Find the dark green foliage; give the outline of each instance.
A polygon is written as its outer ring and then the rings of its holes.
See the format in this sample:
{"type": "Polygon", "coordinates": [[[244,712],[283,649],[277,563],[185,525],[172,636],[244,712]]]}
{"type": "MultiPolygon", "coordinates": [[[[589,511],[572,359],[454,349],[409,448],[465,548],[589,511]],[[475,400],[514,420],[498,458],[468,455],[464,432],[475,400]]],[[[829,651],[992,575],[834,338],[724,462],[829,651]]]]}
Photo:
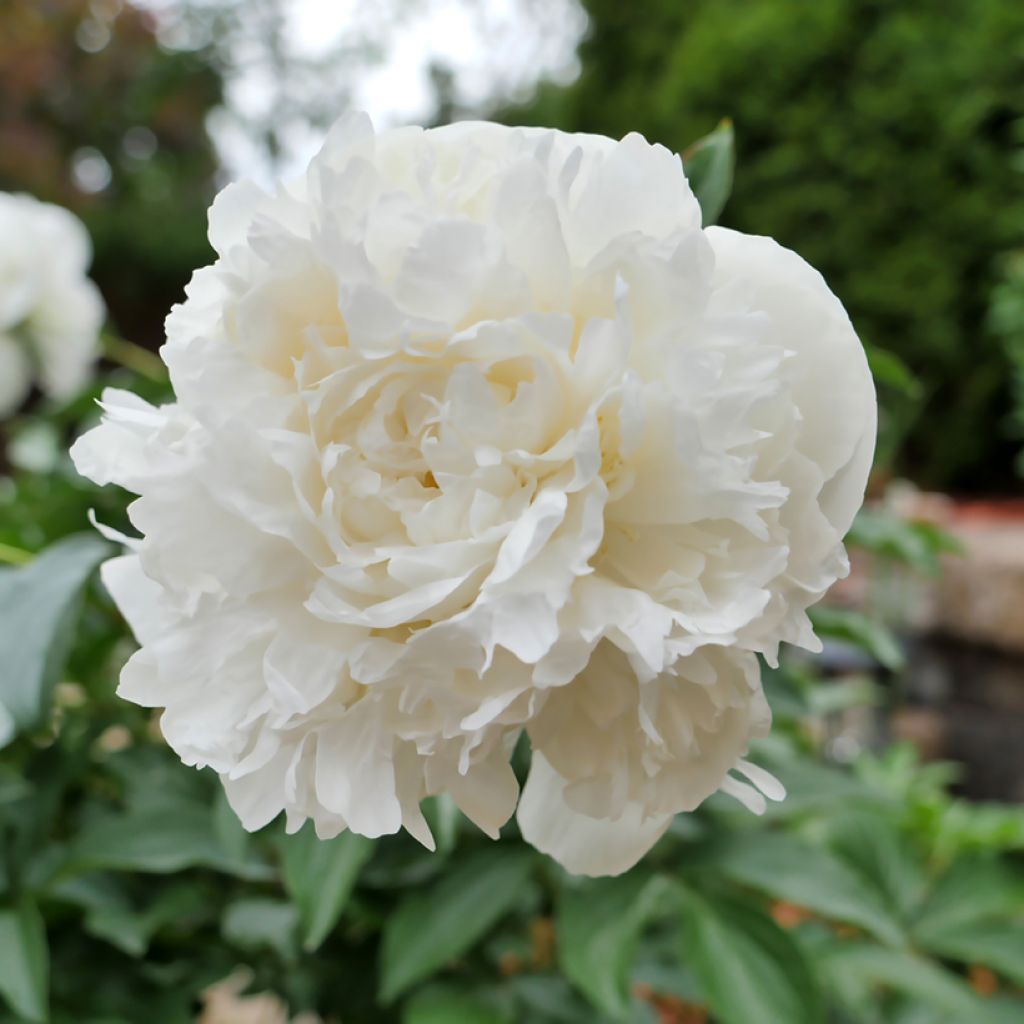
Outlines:
{"type": "MultiPolygon", "coordinates": [[[[704,1007],[725,1024],[752,1020],[894,1022],[911,1019],[1001,1022],[1024,1012],[1018,994],[1024,924],[1024,815],[1018,808],[973,806],[947,796],[944,766],[921,766],[905,748],[861,759],[854,773],[826,764],[806,738],[810,724],[872,692],[842,683],[824,684],[784,669],[765,678],[777,719],[772,741],[754,755],[783,781],[791,796],[761,820],[722,797],[678,821],[641,865],[620,879],[576,880],[521,842],[510,825],[497,845],[466,825],[443,799],[426,808],[439,845],[432,855],[405,835],[372,843],[351,835],[320,843],[308,828],[289,837],[277,822],[253,837],[242,832],[213,776],[184,767],[161,743],[147,712],[113,698],[114,678],[131,644],[101,591],[92,589],[80,618],[59,617],[58,649],[71,650],[46,715],[23,723],[0,757],[0,1006],[0,1020],[92,1024],[188,1024],[204,988],[244,963],[253,973],[253,989],[277,991],[296,1012],[307,1008],[341,1021],[467,1024],[654,1022],[665,1008],[704,1007]],[[1002,994],[985,1001],[967,984],[967,967],[978,963],[994,972],[1002,994]]],[[[63,541],[27,565],[41,568],[76,547],[63,541]]]]}
{"type": "MultiPolygon", "coordinates": [[[[1019,440],[1024,440],[1024,249],[1011,254],[1004,260],[1002,277],[993,291],[988,323],[991,330],[1001,341],[1011,366],[1012,378],[1012,406],[1010,426],[1014,437],[1019,440]]],[[[1019,475],[1024,477],[1024,447],[1017,455],[1016,469],[1019,475]]],[[[1021,125],[1024,134],[1024,121],[1021,125]]]]}
{"type": "Polygon", "coordinates": [[[85,534],[64,538],[30,563],[0,570],[0,619],[5,624],[0,636],[0,742],[6,742],[15,729],[36,726],[49,705],[50,691],[63,667],[80,592],[100,562],[112,552],[108,544],[95,535],[85,534]]]}
{"type": "Polygon", "coordinates": [[[1019,158],[1024,102],[1024,5],[1015,0],[919,0],[896,4],[875,0],[669,0],[641,4],[584,0],[591,26],[580,52],[582,76],[568,88],[545,87],[527,108],[505,111],[505,119],[620,135],[633,129],[680,151],[727,115],[735,124],[738,164],[735,188],[721,219],[727,226],[778,238],[818,267],[848,307],[865,343],[898,354],[921,380],[919,398],[884,387],[888,427],[911,430],[899,464],[922,483],[956,489],[1002,489],[1012,482],[1008,472],[1013,450],[1007,427],[1009,360],[984,319],[1003,253],[1020,246],[1024,237],[1024,189],[1019,158]]]}
{"type": "MultiPolygon", "coordinates": [[[[126,494],[76,478],[65,452],[67,441],[95,415],[91,393],[61,409],[40,405],[30,417],[5,425],[10,476],[0,475],[0,559],[14,564],[0,568],[0,698],[10,712],[0,743],[0,1024],[190,1024],[204,988],[246,966],[253,990],[278,993],[294,1012],[308,1009],[345,1024],[652,1024],[664,1020],[870,1024],[1019,1021],[1024,1015],[1021,937],[1024,933],[1024,813],[1017,807],[972,804],[949,796],[950,766],[920,764],[909,747],[860,756],[851,770],[827,762],[820,745],[830,716],[879,700],[878,687],[858,678],[823,684],[808,665],[764,672],[775,717],[773,735],[752,755],[782,781],[790,795],[759,820],[721,795],[676,821],[644,861],[620,879],[575,879],[521,841],[512,823],[496,844],[465,823],[445,797],[425,803],[438,851],[430,854],[404,833],[374,842],[346,834],[322,843],[308,826],[288,837],[279,821],[252,836],[241,830],[214,775],[184,767],[162,742],[153,715],[114,697],[117,674],[134,646],[123,622],[89,571],[107,545],[81,532],[89,508],[113,528],[126,529],[126,494]],[[985,1000],[968,983],[973,966],[988,968],[999,992],[985,1000]]],[[[850,538],[879,560],[933,572],[949,540],[933,529],[874,513],[861,516],[850,538]]],[[[731,154],[727,129],[689,155],[696,188],[710,220],[728,192],[731,154]]],[[[820,612],[820,629],[859,645],[896,670],[902,652],[874,619],[820,612]]],[[[915,377],[875,350],[873,368],[897,393],[913,394],[915,377]]],[[[159,401],[167,385],[123,368],[110,379],[159,401]]],[[[667,27],[653,15],[640,40],[642,54],[658,54],[667,27]]],[[[513,760],[521,777],[529,755],[524,743],[513,760]]]]}
{"type": "MultiPolygon", "coordinates": [[[[91,507],[109,524],[125,528],[125,495],[97,489],[74,476],[61,449],[69,433],[94,413],[87,397],[62,409],[43,410],[9,429],[22,468],[4,481],[0,541],[30,560],[0,571],[0,602],[38,578],[61,593],[69,614],[0,619],[0,650],[27,650],[25,639],[44,629],[52,654],[40,668],[49,684],[33,692],[38,711],[11,717],[13,734],[0,754],[0,980],[0,1021],[52,1021],[56,1024],[189,1024],[204,989],[244,964],[252,973],[252,989],[276,991],[289,1005],[346,1021],[469,1024],[644,1022],[696,1006],[720,1021],[839,1019],[867,1024],[920,1020],[1010,1021],[1024,1012],[1018,993],[1024,913],[1024,816],[1018,808],[971,804],[948,796],[949,766],[920,764],[905,747],[859,758],[854,773],[826,763],[807,738],[827,716],[878,698],[875,688],[852,679],[823,685],[808,670],[765,673],[777,724],[771,742],[754,755],[782,780],[790,796],[760,820],[720,796],[692,815],[682,816],[642,864],[620,879],[577,880],[519,841],[512,824],[498,845],[474,831],[443,798],[425,807],[439,850],[431,855],[404,834],[373,843],[349,834],[321,843],[308,827],[289,837],[277,822],[253,837],[242,832],[213,776],[186,768],[162,745],[149,714],[113,695],[118,669],[133,647],[124,626],[99,586],[86,586],[80,608],[74,598],[103,543],[69,539],[91,507]],[[967,970],[978,963],[993,971],[1001,994],[984,1001],[968,985],[967,970]]],[[[930,572],[948,541],[940,535],[874,513],[861,517],[852,539],[880,558],[930,572]]],[[[876,650],[892,641],[876,627],[833,615],[826,628],[876,650]]],[[[124,383],[159,398],[161,386],[120,370],[124,383]]]]}

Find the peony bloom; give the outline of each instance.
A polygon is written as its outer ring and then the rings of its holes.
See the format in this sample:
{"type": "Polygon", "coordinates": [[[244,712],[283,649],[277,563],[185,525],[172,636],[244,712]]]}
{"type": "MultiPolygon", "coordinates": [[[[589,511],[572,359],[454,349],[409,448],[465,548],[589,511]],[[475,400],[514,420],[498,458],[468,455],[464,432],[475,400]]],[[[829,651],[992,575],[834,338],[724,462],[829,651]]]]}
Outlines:
{"type": "Polygon", "coordinates": [[[75,396],[88,382],[98,353],[98,338],[105,310],[98,290],[86,275],[91,253],[90,239],[80,221],[64,208],[35,200],[31,196],[0,193],[0,418],[14,412],[29,393],[34,381],[50,397],[63,401],[75,396]]]}
{"type": "Polygon", "coordinates": [[[163,734],[186,763],[214,767],[244,825],[255,830],[284,810],[290,830],[312,817],[321,837],[347,828],[372,837],[405,828],[431,846],[419,801],[442,791],[492,836],[516,809],[524,837],[578,873],[617,873],[634,863],[679,813],[722,789],[757,810],[782,787],[743,756],[771,719],[759,682],[757,653],[773,661],[780,641],[816,646],[805,611],[848,568],[841,541],[861,500],[875,441],[875,399],[863,351],[842,307],[813,268],[771,240],[703,227],[678,157],[634,134],[622,140],[479,123],[375,133],[365,116],[348,116],[335,126],[305,177],[268,194],[247,183],[226,188],[211,208],[210,235],[219,259],[193,277],[186,302],[170,313],[164,350],[178,403],[157,409],[124,392],[105,394],[105,418],[72,451],[81,473],[137,492],[130,517],[143,536],[132,553],[107,563],[103,578],[143,645],[124,669],[119,693],[142,706],[164,707],[163,734]],[[533,742],[533,765],[521,799],[508,756],[523,729],[533,742]]]}

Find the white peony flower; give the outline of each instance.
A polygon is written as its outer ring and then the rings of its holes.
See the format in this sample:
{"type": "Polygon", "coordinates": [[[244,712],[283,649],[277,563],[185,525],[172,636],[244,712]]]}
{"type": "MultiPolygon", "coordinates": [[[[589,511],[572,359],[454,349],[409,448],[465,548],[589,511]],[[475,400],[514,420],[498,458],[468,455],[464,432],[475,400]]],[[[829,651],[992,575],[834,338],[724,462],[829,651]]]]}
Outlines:
{"type": "Polygon", "coordinates": [[[0,193],[0,419],[16,410],[28,394],[34,382],[49,396],[60,401],[72,398],[88,383],[99,351],[99,334],[105,314],[99,291],[86,274],[92,249],[86,229],[74,215],[61,207],[38,201],[28,195],[0,193]]]}
{"type": "Polygon", "coordinates": [[[290,830],[312,817],[321,837],[349,828],[372,837],[404,828],[431,846],[420,799],[443,791],[492,836],[518,804],[509,750],[524,728],[534,744],[533,767],[518,809],[523,835],[575,871],[598,874],[625,870],[661,835],[671,817],[723,789],[757,810],[782,787],[744,759],[750,741],[770,726],[755,655],[774,660],[780,640],[816,647],[805,611],[848,568],[841,541],[861,500],[875,441],[875,399],[863,351],[842,307],[814,269],[770,240],[705,229],[678,157],[634,134],[622,140],[479,123],[375,133],[364,116],[347,116],[332,131],[305,178],[266,194],[248,183],[227,188],[212,206],[210,236],[220,258],[194,276],[186,301],[169,315],[165,349],[178,404],[157,409],[126,393],[107,392],[104,422],[74,445],[81,473],[137,492],[130,518],[143,535],[134,552],[106,564],[104,578],[143,646],[125,668],[119,693],[144,706],[164,707],[164,736],[187,763],[214,767],[245,826],[258,829],[284,809],[290,830]]]}

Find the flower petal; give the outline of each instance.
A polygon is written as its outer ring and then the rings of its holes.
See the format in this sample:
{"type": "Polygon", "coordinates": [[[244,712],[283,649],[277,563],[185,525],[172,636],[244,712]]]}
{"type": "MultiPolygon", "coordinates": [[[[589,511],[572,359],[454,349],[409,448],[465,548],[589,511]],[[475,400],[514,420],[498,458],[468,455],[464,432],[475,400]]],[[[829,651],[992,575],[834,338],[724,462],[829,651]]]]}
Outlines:
{"type": "Polygon", "coordinates": [[[564,800],[565,780],[555,772],[543,755],[535,750],[529,775],[517,810],[517,820],[524,839],[557,861],[571,873],[592,876],[618,875],[632,867],[656,843],[671,822],[672,815],[645,817],[639,805],[629,803],[617,820],[591,818],[570,808],[564,800]]]}

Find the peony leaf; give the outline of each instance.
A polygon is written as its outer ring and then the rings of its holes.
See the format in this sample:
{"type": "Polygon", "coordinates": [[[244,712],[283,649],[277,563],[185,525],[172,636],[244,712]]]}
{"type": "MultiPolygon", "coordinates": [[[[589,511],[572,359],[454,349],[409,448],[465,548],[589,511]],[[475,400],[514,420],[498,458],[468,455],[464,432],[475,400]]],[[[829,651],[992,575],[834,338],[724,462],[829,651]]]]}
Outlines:
{"type": "Polygon", "coordinates": [[[592,1006],[585,1002],[560,974],[523,973],[507,979],[501,988],[514,998],[516,1012],[513,1020],[550,1022],[554,1024],[596,1024],[595,1014],[592,1006]]]}
{"type": "Polygon", "coordinates": [[[830,977],[837,991],[845,993],[848,1001],[855,990],[874,989],[880,986],[909,996],[915,1001],[937,1009],[948,1016],[942,1019],[969,1022],[980,1022],[988,1019],[985,1005],[960,978],[935,963],[910,952],[880,947],[874,944],[844,942],[819,954],[819,964],[830,977]]]}
{"type": "Polygon", "coordinates": [[[999,972],[1018,984],[1024,985],[1024,874],[1002,861],[984,857],[973,857],[960,861],[937,882],[912,926],[912,935],[917,946],[941,957],[984,965],[999,972]]]}
{"type": "Polygon", "coordinates": [[[201,806],[182,803],[100,816],[92,820],[79,834],[69,851],[69,868],[77,870],[101,869],[162,874],[174,873],[193,866],[204,866],[239,878],[262,880],[270,876],[267,866],[250,856],[241,856],[224,846],[217,834],[211,809],[201,806]]]}
{"type": "Polygon", "coordinates": [[[899,946],[904,940],[904,933],[899,923],[889,911],[882,895],[832,854],[790,835],[769,832],[759,834],[755,843],[741,835],[721,849],[715,849],[714,867],[728,878],[756,889],[769,896],[789,902],[839,922],[860,927],[885,943],[899,946]]]}
{"type": "Polygon", "coordinates": [[[451,987],[438,985],[429,987],[414,997],[404,1009],[401,1024],[505,1024],[508,1019],[479,995],[451,987]]]}
{"type": "Polygon", "coordinates": [[[893,672],[899,671],[905,664],[905,657],[898,641],[886,625],[860,612],[831,607],[819,607],[810,610],[809,614],[816,632],[821,636],[851,644],[864,650],[882,666],[893,672]]]}
{"type": "Polygon", "coordinates": [[[270,948],[283,962],[294,962],[298,956],[298,946],[296,940],[298,919],[295,906],[287,901],[261,898],[244,898],[231,903],[225,908],[221,922],[221,931],[225,940],[239,949],[251,953],[270,948]]]}
{"type": "Polygon", "coordinates": [[[858,513],[846,538],[847,545],[868,551],[881,558],[899,562],[925,575],[936,576],[941,567],[940,557],[944,554],[962,554],[963,547],[959,540],[932,523],[908,520],[889,512],[877,509],[863,509],[858,513]]]}
{"type": "Polygon", "coordinates": [[[713,131],[688,147],[682,154],[684,169],[692,189],[701,207],[704,227],[715,224],[727,201],[732,189],[735,160],[735,141],[732,123],[729,119],[723,119],[713,131]]]}
{"type": "Polygon", "coordinates": [[[110,553],[110,545],[93,535],[75,535],[54,544],[27,565],[0,571],[0,723],[7,723],[8,729],[0,728],[8,740],[14,731],[36,726],[45,713],[51,689],[63,667],[72,639],[72,631],[79,594],[98,564],[110,553]]]}
{"type": "Polygon", "coordinates": [[[16,1014],[28,1020],[42,1022],[48,1019],[48,989],[49,957],[44,924],[37,908],[32,903],[23,902],[17,906],[0,910],[0,994],[16,1014]]]}
{"type": "Polygon", "coordinates": [[[331,840],[318,840],[311,823],[307,823],[297,834],[283,837],[280,844],[284,885],[298,912],[302,933],[303,948],[309,953],[318,949],[339,920],[361,869],[374,850],[374,844],[371,840],[347,831],[331,840]]]}
{"type": "Polygon", "coordinates": [[[684,889],[684,961],[718,1020],[725,1024],[749,1024],[754,1021],[777,1021],[789,1024],[811,1024],[825,1019],[821,995],[802,951],[795,941],[766,915],[749,905],[727,897],[684,889]]]}
{"type": "Polygon", "coordinates": [[[890,351],[873,345],[865,344],[865,351],[872,374],[877,384],[886,386],[898,392],[906,399],[913,401],[921,397],[923,386],[903,360],[890,351]]]}
{"type": "Polygon", "coordinates": [[[1024,914],[1024,873],[1003,861],[979,855],[962,859],[942,876],[930,891],[926,902],[913,922],[913,936],[916,943],[925,948],[953,933],[980,923],[1003,918],[1009,913],[1024,914]]]}
{"type": "Polygon", "coordinates": [[[534,858],[527,852],[497,848],[482,851],[462,863],[429,889],[406,897],[388,920],[383,931],[380,997],[387,1004],[417,983],[432,975],[446,963],[468,950],[521,898],[521,891],[529,876],[534,858]]]}
{"type": "Polygon", "coordinates": [[[828,822],[828,840],[833,850],[854,871],[884,897],[887,905],[904,920],[909,920],[920,904],[926,890],[928,880],[918,859],[907,839],[888,817],[862,810],[848,810],[828,822]]]}
{"type": "MultiPolygon", "coordinates": [[[[887,805],[891,799],[846,770],[807,758],[774,752],[768,748],[755,746],[756,755],[753,759],[766,768],[782,782],[788,795],[783,802],[769,804],[765,814],[765,820],[786,821],[814,812],[827,812],[838,805],[846,807],[887,805]]],[[[709,808],[721,809],[728,814],[736,815],[736,801],[715,794],[708,802],[709,808]]]]}
{"type": "Polygon", "coordinates": [[[660,901],[664,890],[663,880],[642,874],[630,873],[616,878],[599,880],[564,889],[559,899],[556,922],[559,961],[566,975],[594,1005],[614,1018],[623,1019],[629,1008],[629,971],[641,930],[660,901]]]}
{"type": "Polygon", "coordinates": [[[104,940],[128,955],[136,958],[144,956],[155,934],[170,924],[180,928],[189,923],[207,919],[211,909],[208,898],[203,889],[190,882],[181,882],[159,890],[154,897],[151,890],[143,901],[132,899],[131,880],[123,880],[116,876],[99,872],[67,879],[49,891],[56,899],[80,908],[83,912],[82,927],[91,936],[104,940]]]}
{"type": "Polygon", "coordinates": [[[1014,984],[1024,985],[1024,920],[1019,914],[1017,920],[1007,919],[1000,921],[978,922],[963,927],[953,932],[930,936],[927,945],[928,951],[940,957],[972,964],[981,964],[1003,975],[1014,984]]]}

